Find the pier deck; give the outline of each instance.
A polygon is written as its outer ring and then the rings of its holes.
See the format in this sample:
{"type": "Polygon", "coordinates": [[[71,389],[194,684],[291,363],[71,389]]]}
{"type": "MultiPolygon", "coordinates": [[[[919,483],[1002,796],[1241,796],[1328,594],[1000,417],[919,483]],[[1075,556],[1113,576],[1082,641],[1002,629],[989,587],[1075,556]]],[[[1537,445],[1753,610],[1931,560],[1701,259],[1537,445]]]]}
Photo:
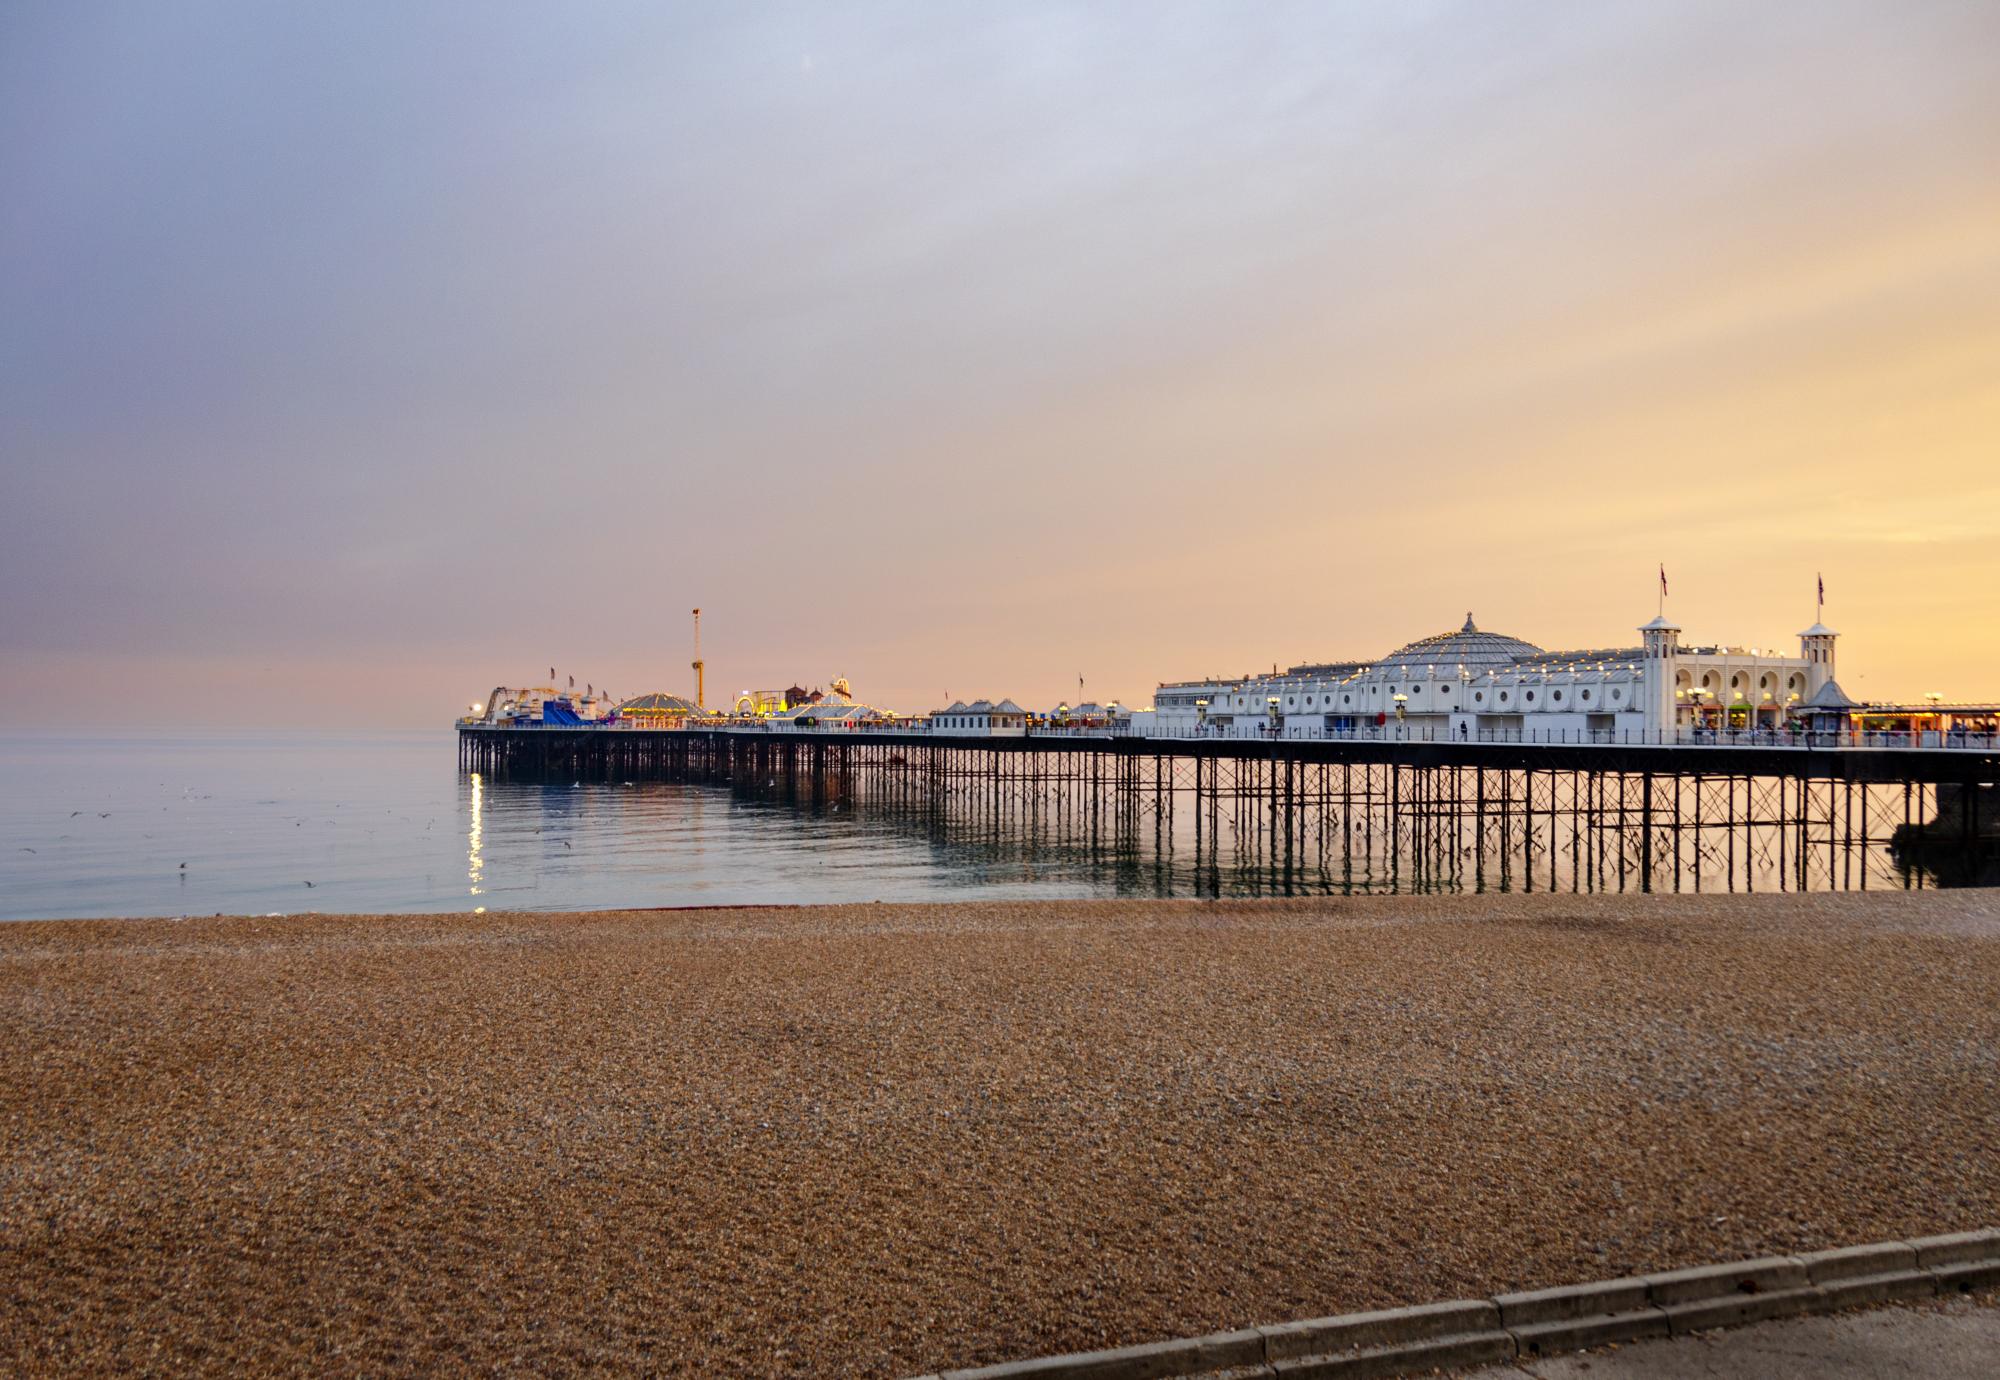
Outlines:
{"type": "Polygon", "coordinates": [[[748,728],[606,729],[461,724],[460,743],[474,757],[496,763],[584,758],[672,756],[691,749],[728,755],[741,743],[796,743],[811,750],[889,747],[923,751],[978,751],[1010,756],[1047,753],[1210,760],[1364,764],[1505,771],[1600,771],[1662,775],[1779,777],[1855,782],[2000,784],[2000,747],[1853,746],[1718,741],[1713,743],[1460,741],[1376,737],[1300,738],[1187,738],[1053,731],[1010,736],[951,735],[919,731],[869,730],[765,732],[748,728]]]}

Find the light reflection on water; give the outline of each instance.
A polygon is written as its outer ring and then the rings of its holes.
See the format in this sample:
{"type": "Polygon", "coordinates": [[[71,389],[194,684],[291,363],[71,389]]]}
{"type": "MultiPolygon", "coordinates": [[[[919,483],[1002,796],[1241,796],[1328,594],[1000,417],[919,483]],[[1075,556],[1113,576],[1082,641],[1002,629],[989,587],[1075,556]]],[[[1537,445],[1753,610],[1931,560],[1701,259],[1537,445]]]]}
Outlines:
{"type": "Polygon", "coordinates": [[[483,778],[476,772],[470,778],[468,858],[469,895],[476,896],[481,894],[481,883],[484,873],[484,862],[482,854],[483,778]]]}

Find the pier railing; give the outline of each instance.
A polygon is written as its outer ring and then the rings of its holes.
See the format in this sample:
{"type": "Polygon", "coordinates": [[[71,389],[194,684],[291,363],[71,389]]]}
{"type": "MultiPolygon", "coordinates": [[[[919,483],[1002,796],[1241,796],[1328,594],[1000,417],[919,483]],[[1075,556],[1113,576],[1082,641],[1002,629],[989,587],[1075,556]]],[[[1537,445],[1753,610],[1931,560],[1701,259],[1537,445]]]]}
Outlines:
{"type": "Polygon", "coordinates": [[[1813,750],[1844,749],[1900,750],[1926,749],[1992,752],[2000,748],[2000,734],[1960,732],[1833,731],[1772,729],[1578,730],[1472,730],[1456,732],[1427,725],[1388,725],[1345,729],[1327,729],[1299,726],[1232,731],[1220,727],[1154,730],[1139,736],[1172,741],[1266,741],[1408,743],[1464,743],[1521,746],[1683,746],[1813,750]]]}
{"type": "Polygon", "coordinates": [[[763,721],[696,720],[676,726],[617,719],[576,725],[542,724],[490,724],[461,722],[462,729],[532,732],[537,731],[642,732],[681,731],[795,737],[915,734],[946,744],[1029,738],[1046,741],[1109,739],[1172,742],[1284,742],[1454,744],[1568,747],[1678,747],[1825,750],[1925,750],[1991,753],[2000,749],[2000,734],[1953,731],[1834,731],[1777,729],[1573,730],[1452,730],[1430,725],[1391,724],[1343,729],[1297,726],[1158,728],[1138,733],[1128,726],[1087,726],[1038,725],[990,730],[938,729],[918,721],[896,720],[837,722],[809,725],[763,721]]]}

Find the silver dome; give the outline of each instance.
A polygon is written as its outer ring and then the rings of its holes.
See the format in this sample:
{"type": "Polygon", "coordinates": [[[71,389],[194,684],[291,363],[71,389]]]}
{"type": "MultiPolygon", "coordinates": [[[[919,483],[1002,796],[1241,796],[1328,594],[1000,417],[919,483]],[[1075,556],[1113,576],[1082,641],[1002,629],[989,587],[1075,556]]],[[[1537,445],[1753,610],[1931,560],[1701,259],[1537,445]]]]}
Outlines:
{"type": "Polygon", "coordinates": [[[1377,671],[1434,672],[1441,675],[1463,672],[1474,674],[1505,668],[1525,659],[1540,655],[1543,650],[1521,639],[1479,630],[1469,613],[1461,630],[1421,638],[1383,657],[1374,667],[1377,671]]]}

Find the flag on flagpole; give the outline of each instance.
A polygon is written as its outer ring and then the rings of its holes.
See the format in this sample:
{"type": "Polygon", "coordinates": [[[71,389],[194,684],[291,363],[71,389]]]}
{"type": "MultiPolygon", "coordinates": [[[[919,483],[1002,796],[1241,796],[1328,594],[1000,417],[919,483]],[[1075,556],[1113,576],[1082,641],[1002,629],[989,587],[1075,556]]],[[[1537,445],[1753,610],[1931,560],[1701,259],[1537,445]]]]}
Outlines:
{"type": "Polygon", "coordinates": [[[1663,562],[1659,569],[1659,579],[1660,593],[1663,599],[1668,593],[1669,589],[1667,573],[1664,568],[1663,562]]]}
{"type": "Polygon", "coordinates": [[[1817,603],[1819,608],[1823,611],[1825,591],[1823,573],[1818,576],[1817,585],[1817,603]]]}

